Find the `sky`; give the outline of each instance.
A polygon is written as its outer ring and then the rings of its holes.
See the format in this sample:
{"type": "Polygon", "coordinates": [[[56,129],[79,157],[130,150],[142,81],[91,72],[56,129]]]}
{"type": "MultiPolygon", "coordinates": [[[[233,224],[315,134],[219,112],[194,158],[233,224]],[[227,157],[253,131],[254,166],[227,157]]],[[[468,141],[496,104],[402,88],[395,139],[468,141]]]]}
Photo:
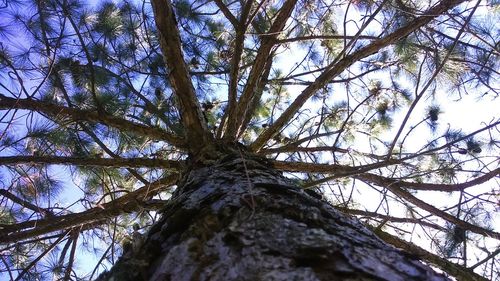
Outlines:
{"type": "MultiPolygon", "coordinates": [[[[500,105],[499,99],[495,99],[489,96],[478,99],[476,95],[463,95],[460,101],[456,101],[456,95],[446,90],[438,90],[435,100],[422,102],[416,107],[414,116],[424,116],[426,108],[429,104],[433,103],[442,105],[443,112],[440,116],[439,122],[443,127],[435,134],[438,135],[449,124],[454,127],[460,129],[467,133],[480,127],[483,122],[487,122],[493,119],[498,119],[498,109],[500,105]]],[[[56,167],[56,176],[69,187],[62,195],[61,205],[65,205],[79,199],[83,193],[71,182],[71,176],[67,168],[56,167]]],[[[369,210],[377,209],[380,200],[372,200],[380,197],[380,193],[358,183],[356,196],[360,204],[369,210]]],[[[305,50],[295,49],[290,49],[277,58],[277,63],[284,69],[290,69],[300,60],[305,50]]],[[[457,196],[436,192],[417,195],[431,198],[425,200],[436,206],[449,206],[455,204],[458,200],[457,196]]],[[[80,247],[78,269],[82,272],[88,272],[93,269],[96,259],[80,247]]],[[[427,126],[421,126],[421,132],[416,131],[416,135],[427,136],[420,138],[412,138],[407,141],[410,146],[421,147],[428,139],[429,134],[427,126]]],[[[422,247],[429,248],[428,239],[418,239],[418,236],[425,237],[418,229],[413,241],[422,247]]],[[[468,191],[472,193],[480,193],[491,188],[493,181],[468,191]]],[[[291,97],[299,94],[302,87],[292,86],[287,89],[291,97]]],[[[343,88],[334,86],[334,98],[345,96],[343,88]]],[[[498,212],[496,212],[493,222],[494,229],[499,230],[500,220],[498,212]]],[[[366,140],[359,139],[352,147],[367,147],[366,140]]],[[[319,102],[311,101],[306,105],[312,109],[321,106],[319,102]]],[[[325,154],[322,158],[325,163],[332,162],[331,155],[325,154]]],[[[398,112],[394,117],[395,121],[401,120],[404,112],[398,112]]],[[[396,125],[386,135],[393,136],[398,126],[396,125]]],[[[405,210],[401,208],[395,212],[405,217],[405,210]]],[[[72,208],[75,212],[82,207],[77,204],[72,208]]],[[[352,19],[360,18],[358,14],[351,14],[352,19]]],[[[225,92],[222,91],[220,99],[224,99],[225,92]]],[[[498,246],[497,241],[491,241],[492,245],[498,246]]],[[[385,77],[373,77],[381,80],[385,77]]],[[[471,89],[471,93],[478,90],[471,89]]],[[[410,120],[410,123],[418,120],[410,120]]]]}

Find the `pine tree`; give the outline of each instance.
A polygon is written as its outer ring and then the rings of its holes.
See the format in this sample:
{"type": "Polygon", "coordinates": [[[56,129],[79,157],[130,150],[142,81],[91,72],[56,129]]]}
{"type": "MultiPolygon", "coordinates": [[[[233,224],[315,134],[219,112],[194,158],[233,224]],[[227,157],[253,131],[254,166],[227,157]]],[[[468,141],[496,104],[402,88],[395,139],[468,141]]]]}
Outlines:
{"type": "Polygon", "coordinates": [[[252,1],[229,1],[155,0],[149,1],[14,0],[0,5],[0,180],[0,280],[328,280],[449,280],[486,280],[500,277],[498,217],[499,141],[500,120],[492,105],[498,104],[498,4],[494,1],[443,0],[439,1],[394,0],[318,1],[314,0],[252,1]],[[455,107],[467,111],[452,114],[455,107]],[[437,274],[428,264],[443,271],[437,274]]]}

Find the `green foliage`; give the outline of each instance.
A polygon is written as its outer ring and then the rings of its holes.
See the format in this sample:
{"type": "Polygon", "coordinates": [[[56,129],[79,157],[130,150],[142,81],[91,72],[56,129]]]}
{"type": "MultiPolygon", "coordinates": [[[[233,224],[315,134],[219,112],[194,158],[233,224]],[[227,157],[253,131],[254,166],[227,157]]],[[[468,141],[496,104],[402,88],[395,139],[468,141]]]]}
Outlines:
{"type": "Polygon", "coordinates": [[[56,198],[61,191],[63,187],[61,184],[61,182],[49,175],[47,170],[37,167],[19,167],[15,169],[19,176],[14,187],[13,187],[17,194],[18,194],[23,198],[34,201],[39,200],[44,200],[52,198],[56,198]]]}
{"type": "Polygon", "coordinates": [[[101,33],[105,37],[110,40],[114,40],[114,38],[120,35],[123,30],[123,25],[121,12],[114,2],[103,2],[100,8],[97,13],[97,18],[94,27],[96,32],[101,33]]]}
{"type": "MultiPolygon", "coordinates": [[[[122,250],[120,243],[130,239],[135,223],[143,233],[158,220],[160,200],[168,200],[175,187],[173,182],[159,188],[155,183],[183,172],[160,161],[186,161],[201,158],[191,147],[202,139],[184,139],[193,132],[188,122],[201,123],[206,135],[255,149],[260,156],[284,162],[282,170],[295,184],[322,192],[329,202],[348,210],[369,224],[414,242],[452,261],[472,267],[477,260],[487,257],[499,243],[494,238],[498,193],[499,119],[493,105],[498,102],[498,9],[492,1],[480,4],[476,11],[472,0],[437,14],[427,14],[439,1],[298,1],[280,31],[270,34],[271,27],[276,25],[286,1],[253,1],[244,18],[245,1],[208,1],[174,0],[172,4],[181,41],[175,47],[183,51],[176,64],[184,64],[192,83],[175,81],[180,67],[169,69],[164,61],[170,59],[160,38],[151,1],[114,1],[44,0],[40,1],[8,1],[0,7],[0,160],[1,188],[13,196],[0,196],[0,239],[16,233],[28,233],[26,240],[3,243],[0,280],[10,271],[18,273],[44,254],[20,279],[27,280],[62,279],[67,269],[79,278],[88,279],[88,269],[78,269],[78,253],[74,266],[69,263],[70,236],[78,232],[77,253],[90,252],[99,264],[93,277],[116,261],[122,250]],[[71,215],[77,217],[62,228],[36,235],[38,222],[64,220],[71,215]],[[80,222],[77,213],[90,210],[97,217],[80,222]],[[68,230],[72,231],[48,254],[43,252],[68,230]],[[188,93],[189,105],[174,91],[174,85],[188,93]],[[234,133],[227,132],[231,121],[242,119],[234,133]],[[134,195],[127,204],[107,204],[134,195]],[[460,184],[475,180],[482,183],[464,188],[460,184]],[[258,147],[253,147],[266,132],[271,132],[258,147]],[[455,109],[465,102],[471,110],[455,109]],[[191,110],[197,118],[186,118],[191,110]],[[240,48],[242,57],[234,58],[240,48]],[[473,232],[473,225],[483,230],[473,232]],[[248,104],[241,102],[249,95],[248,104]]],[[[474,268],[478,274],[498,277],[497,256],[474,268]]]]}
{"type": "Polygon", "coordinates": [[[395,55],[398,56],[401,67],[397,71],[405,70],[413,74],[417,71],[417,63],[419,59],[420,50],[416,47],[413,40],[417,40],[413,36],[409,36],[404,38],[396,43],[393,50],[395,55]]]}

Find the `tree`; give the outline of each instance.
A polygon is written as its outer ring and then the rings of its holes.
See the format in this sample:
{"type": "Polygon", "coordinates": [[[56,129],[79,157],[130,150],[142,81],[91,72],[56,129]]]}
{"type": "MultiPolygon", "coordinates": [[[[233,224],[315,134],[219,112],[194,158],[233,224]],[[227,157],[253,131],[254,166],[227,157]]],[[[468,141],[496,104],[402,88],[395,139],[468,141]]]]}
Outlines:
{"type": "Polygon", "coordinates": [[[499,119],[488,107],[498,102],[498,5],[493,1],[404,1],[400,0],[314,1],[223,1],[159,0],[86,3],[76,0],[34,0],[26,2],[6,1],[0,9],[0,71],[1,148],[0,231],[2,275],[14,280],[72,279],[162,280],[447,280],[418,259],[459,280],[482,280],[499,277],[498,259],[500,234],[494,226],[498,209],[499,119]],[[465,102],[471,112],[461,112],[474,127],[458,123],[448,111],[465,102]],[[88,272],[77,268],[86,252],[94,252],[97,263],[88,272]]]}

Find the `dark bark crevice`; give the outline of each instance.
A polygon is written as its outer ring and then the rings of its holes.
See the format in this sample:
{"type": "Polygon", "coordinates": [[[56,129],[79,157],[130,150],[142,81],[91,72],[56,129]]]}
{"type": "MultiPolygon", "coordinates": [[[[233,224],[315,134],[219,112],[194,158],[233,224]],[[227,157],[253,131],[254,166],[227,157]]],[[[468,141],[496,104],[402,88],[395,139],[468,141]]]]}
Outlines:
{"type": "Polygon", "coordinates": [[[186,173],[177,190],[163,212],[163,218],[153,226],[141,246],[132,253],[125,253],[111,271],[102,275],[99,280],[400,280],[448,280],[414,258],[387,244],[381,240],[354,218],[342,214],[326,202],[317,198],[294,186],[278,172],[270,168],[266,160],[251,159],[245,155],[245,159],[227,156],[224,161],[215,162],[212,166],[194,169],[186,173]]]}

